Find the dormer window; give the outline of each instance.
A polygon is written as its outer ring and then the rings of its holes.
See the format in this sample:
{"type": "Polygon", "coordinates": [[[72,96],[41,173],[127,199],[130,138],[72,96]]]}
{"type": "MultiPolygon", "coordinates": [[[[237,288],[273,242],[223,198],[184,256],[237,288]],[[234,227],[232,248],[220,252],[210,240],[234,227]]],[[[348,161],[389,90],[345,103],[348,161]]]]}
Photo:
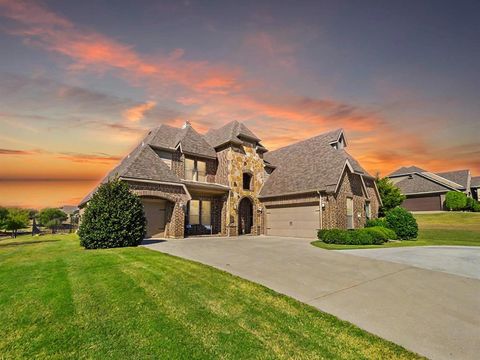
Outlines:
{"type": "Polygon", "coordinates": [[[194,159],[186,158],[185,159],[185,179],[188,180],[198,181],[205,182],[206,180],[206,162],[204,161],[194,159]]]}
{"type": "Polygon", "coordinates": [[[252,190],[252,183],[253,183],[252,179],[252,175],[249,173],[245,173],[247,172],[243,173],[243,189],[246,190],[252,190]]]}
{"type": "Polygon", "coordinates": [[[338,140],[338,141],[331,143],[331,146],[336,149],[343,149],[346,145],[345,139],[343,135],[343,133],[338,140]]]}

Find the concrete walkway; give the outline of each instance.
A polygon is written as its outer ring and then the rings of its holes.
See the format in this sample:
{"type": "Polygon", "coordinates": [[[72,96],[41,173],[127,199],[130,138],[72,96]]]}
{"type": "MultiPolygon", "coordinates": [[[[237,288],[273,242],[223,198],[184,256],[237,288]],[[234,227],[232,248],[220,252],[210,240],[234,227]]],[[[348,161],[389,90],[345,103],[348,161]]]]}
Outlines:
{"type": "Polygon", "coordinates": [[[366,330],[432,359],[477,359],[480,352],[480,280],[414,267],[408,265],[355,256],[343,252],[329,251],[311,246],[308,240],[301,239],[259,236],[235,238],[194,238],[161,242],[149,241],[145,246],[152,249],[204,263],[261,284],[353,323],[366,330]]]}

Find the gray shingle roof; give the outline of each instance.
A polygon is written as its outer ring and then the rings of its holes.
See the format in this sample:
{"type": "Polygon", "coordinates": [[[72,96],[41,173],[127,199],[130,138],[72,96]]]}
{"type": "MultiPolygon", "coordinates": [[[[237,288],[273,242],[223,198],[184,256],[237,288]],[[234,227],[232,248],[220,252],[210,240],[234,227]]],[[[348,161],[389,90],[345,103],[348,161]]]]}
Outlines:
{"type": "Polygon", "coordinates": [[[261,191],[260,196],[265,197],[307,191],[329,191],[334,189],[343,171],[347,159],[355,171],[367,175],[369,175],[352,156],[347,153],[344,149],[334,149],[329,143],[337,140],[342,130],[340,129],[334,131],[322,134],[312,138],[266,153],[264,157],[266,161],[276,166],[276,168],[266,181],[261,191]]]}
{"type": "Polygon", "coordinates": [[[183,152],[212,158],[216,158],[216,153],[213,147],[207,142],[203,136],[194,130],[191,126],[187,126],[184,128],[176,128],[166,125],[161,125],[161,126],[151,131],[151,132],[144,141],[152,146],[169,149],[175,149],[180,144],[183,152]]]}
{"type": "Polygon", "coordinates": [[[407,177],[395,184],[400,190],[404,194],[411,194],[420,193],[435,192],[444,191],[446,192],[451,190],[451,188],[442,185],[436,182],[417,174],[412,174],[411,177],[407,177]]]}
{"type": "Polygon", "coordinates": [[[247,128],[244,124],[237,121],[233,121],[228,123],[222,127],[218,129],[214,129],[210,130],[205,134],[205,138],[210,145],[214,147],[217,147],[224,144],[229,142],[238,144],[242,144],[240,137],[242,137],[254,140],[256,142],[260,142],[261,140],[247,128]]]}
{"type": "Polygon", "coordinates": [[[400,168],[388,175],[388,177],[403,175],[407,175],[409,174],[426,172],[427,171],[416,166],[410,166],[408,167],[402,167],[400,168]]]}
{"type": "Polygon", "coordinates": [[[442,177],[450,181],[452,181],[462,186],[464,188],[462,189],[467,189],[470,175],[470,171],[467,169],[463,169],[465,170],[450,171],[448,172],[436,173],[437,175],[442,177]]]}
{"type": "Polygon", "coordinates": [[[141,144],[140,144],[113,169],[104,177],[98,186],[93,189],[80,203],[80,205],[86,203],[97,189],[100,184],[106,183],[109,179],[113,179],[115,176],[166,182],[180,183],[180,180],[160,158],[157,153],[153,150],[151,146],[146,143],[150,135],[150,132],[141,144]]]}
{"type": "Polygon", "coordinates": [[[480,176],[475,176],[477,177],[472,177],[471,180],[471,187],[480,187],[480,176]]]}

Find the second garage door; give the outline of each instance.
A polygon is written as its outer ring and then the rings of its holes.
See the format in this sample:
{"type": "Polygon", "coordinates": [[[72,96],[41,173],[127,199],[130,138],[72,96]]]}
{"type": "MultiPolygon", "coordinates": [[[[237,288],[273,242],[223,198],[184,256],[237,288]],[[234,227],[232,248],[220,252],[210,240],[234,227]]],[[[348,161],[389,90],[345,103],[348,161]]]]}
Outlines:
{"type": "Polygon", "coordinates": [[[319,225],[319,205],[310,205],[308,206],[287,207],[279,208],[267,208],[266,215],[267,235],[291,237],[316,238],[319,225]]]}

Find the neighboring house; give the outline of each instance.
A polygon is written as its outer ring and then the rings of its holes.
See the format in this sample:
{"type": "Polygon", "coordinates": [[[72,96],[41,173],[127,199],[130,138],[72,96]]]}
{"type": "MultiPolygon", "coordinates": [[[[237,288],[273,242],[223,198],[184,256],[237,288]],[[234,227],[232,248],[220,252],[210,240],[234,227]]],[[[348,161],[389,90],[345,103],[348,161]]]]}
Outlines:
{"type": "Polygon", "coordinates": [[[445,194],[450,191],[459,191],[464,193],[468,196],[472,196],[472,191],[474,191],[476,197],[478,193],[471,180],[478,178],[472,178],[469,169],[437,173],[430,172],[415,166],[402,167],[392,173],[388,176],[406,197],[402,205],[405,208],[410,211],[438,211],[444,209],[445,194]]]}
{"type": "Polygon", "coordinates": [[[478,201],[480,201],[480,176],[476,176],[478,177],[472,177],[471,180],[471,187],[472,197],[478,201]]]}
{"type": "MultiPolygon", "coordinates": [[[[132,191],[140,196],[143,203],[147,220],[147,237],[181,237],[192,235],[220,234],[226,236],[233,236],[245,234],[261,234],[315,238],[319,228],[350,228],[363,227],[366,219],[377,215],[380,199],[374,180],[344,149],[347,145],[343,129],[335,130],[270,152],[261,144],[261,140],[242,123],[234,121],[202,135],[195,131],[188,122],[181,129],[163,125],[149,132],[143,141],[106,176],[105,181],[115,176],[128,183],[132,191]]],[[[92,192],[79,204],[83,209],[88,203],[92,192]]]]}

